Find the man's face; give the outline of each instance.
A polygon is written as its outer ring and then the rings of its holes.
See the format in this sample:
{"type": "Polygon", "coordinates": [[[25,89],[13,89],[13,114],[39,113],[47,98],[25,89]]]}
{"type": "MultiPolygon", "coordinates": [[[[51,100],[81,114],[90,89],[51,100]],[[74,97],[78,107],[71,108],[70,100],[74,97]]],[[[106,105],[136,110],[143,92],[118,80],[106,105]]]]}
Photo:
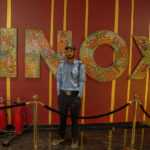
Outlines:
{"type": "Polygon", "coordinates": [[[65,50],[67,61],[69,59],[70,60],[74,58],[75,56],[75,50],[74,50],[70,48],[69,48],[65,50]]]}

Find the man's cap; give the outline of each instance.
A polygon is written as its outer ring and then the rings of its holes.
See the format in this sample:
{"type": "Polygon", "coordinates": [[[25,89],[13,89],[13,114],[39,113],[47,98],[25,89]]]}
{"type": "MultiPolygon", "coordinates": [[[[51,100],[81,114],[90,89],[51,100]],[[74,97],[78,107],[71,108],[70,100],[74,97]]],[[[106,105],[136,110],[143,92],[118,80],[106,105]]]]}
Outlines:
{"type": "Polygon", "coordinates": [[[76,50],[75,46],[72,44],[71,45],[67,45],[65,48],[66,50],[70,48],[71,49],[76,50]]]}

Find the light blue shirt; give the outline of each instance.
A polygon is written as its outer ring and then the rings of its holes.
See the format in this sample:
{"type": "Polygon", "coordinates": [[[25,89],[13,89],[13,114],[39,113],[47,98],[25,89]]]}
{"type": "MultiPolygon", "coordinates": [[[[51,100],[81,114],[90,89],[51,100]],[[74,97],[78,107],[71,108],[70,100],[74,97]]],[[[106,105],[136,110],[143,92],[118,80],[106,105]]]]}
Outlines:
{"type": "Polygon", "coordinates": [[[83,94],[83,90],[85,82],[85,68],[83,64],[79,61],[78,60],[74,60],[72,64],[70,64],[66,61],[63,61],[59,66],[57,72],[57,95],[61,94],[60,93],[60,90],[67,91],[79,91],[78,97],[79,96],[81,98],[83,94]],[[79,66],[80,64],[80,68],[79,66]]]}

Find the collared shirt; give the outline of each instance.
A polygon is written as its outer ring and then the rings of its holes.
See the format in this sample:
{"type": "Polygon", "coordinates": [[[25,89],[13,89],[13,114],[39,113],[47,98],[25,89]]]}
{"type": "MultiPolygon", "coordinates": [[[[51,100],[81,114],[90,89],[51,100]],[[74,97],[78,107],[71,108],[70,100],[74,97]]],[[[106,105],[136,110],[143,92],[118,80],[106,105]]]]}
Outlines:
{"type": "Polygon", "coordinates": [[[78,60],[74,60],[72,64],[70,64],[66,61],[63,61],[59,66],[57,72],[57,95],[61,94],[60,93],[60,90],[67,91],[79,91],[78,97],[82,97],[83,93],[83,91],[85,80],[85,68],[83,64],[79,61],[78,60]],[[80,68],[79,66],[80,64],[80,68]]]}

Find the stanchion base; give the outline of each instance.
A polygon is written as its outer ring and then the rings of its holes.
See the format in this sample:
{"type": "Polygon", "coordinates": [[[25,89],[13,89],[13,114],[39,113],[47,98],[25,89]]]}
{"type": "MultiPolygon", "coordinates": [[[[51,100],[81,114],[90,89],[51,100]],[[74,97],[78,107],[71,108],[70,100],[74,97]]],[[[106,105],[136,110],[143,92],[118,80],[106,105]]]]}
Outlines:
{"type": "Polygon", "coordinates": [[[121,150],[138,150],[136,149],[132,149],[130,148],[126,147],[121,150]]]}

